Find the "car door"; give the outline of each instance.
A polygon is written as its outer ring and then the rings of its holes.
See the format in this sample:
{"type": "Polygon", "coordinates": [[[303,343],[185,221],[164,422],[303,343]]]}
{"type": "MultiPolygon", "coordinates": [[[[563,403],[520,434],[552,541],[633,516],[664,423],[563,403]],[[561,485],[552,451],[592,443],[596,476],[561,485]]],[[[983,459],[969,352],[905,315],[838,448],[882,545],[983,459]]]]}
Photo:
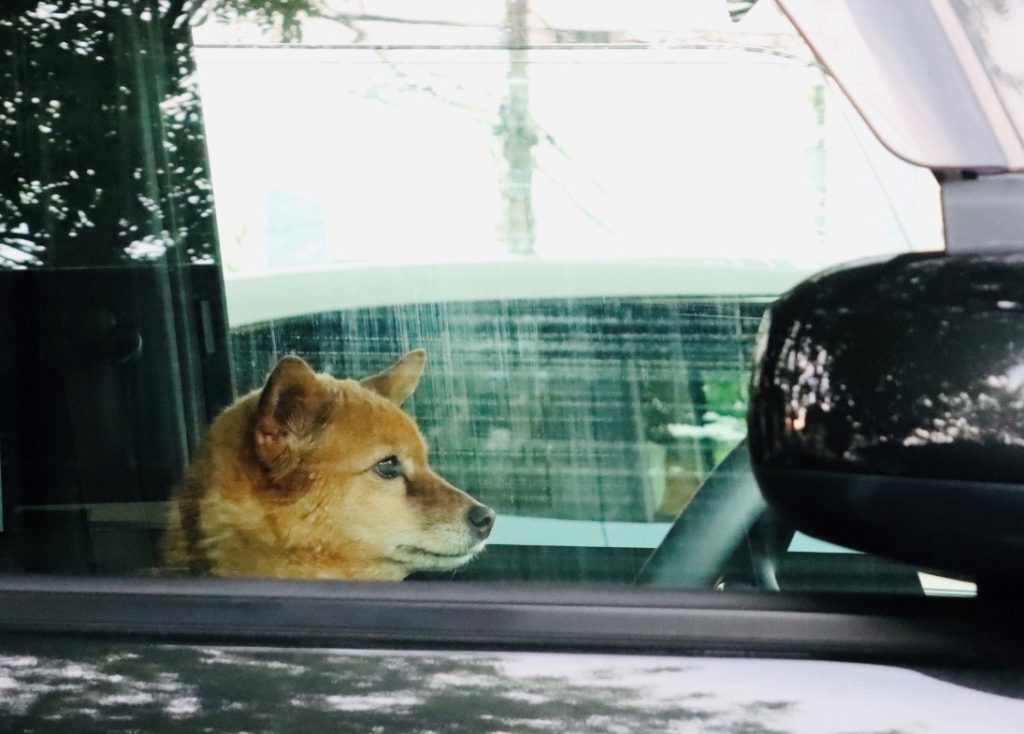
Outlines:
{"type": "Polygon", "coordinates": [[[228,4],[192,12],[188,3],[22,5],[2,10],[4,199],[0,279],[3,394],[0,416],[0,565],[0,714],[9,728],[417,731],[886,730],[1012,730],[1020,643],[1011,609],[975,599],[926,597],[918,570],[811,542],[765,509],[744,456],[746,383],[758,321],[771,299],[819,267],[851,257],[941,246],[937,190],[931,175],[894,159],[872,139],[781,18],[764,15],[732,36],[723,12],[680,19],[561,11],[543,22],[511,2],[470,21],[456,8],[342,15],[228,4]],[[237,396],[260,387],[278,358],[293,353],[339,378],[368,375],[415,346],[428,349],[428,371],[407,408],[430,444],[435,468],[499,513],[488,551],[462,570],[389,583],[162,577],[159,567],[167,500],[217,413],[237,396]],[[666,46],[662,23],[680,23],[666,46]]]}

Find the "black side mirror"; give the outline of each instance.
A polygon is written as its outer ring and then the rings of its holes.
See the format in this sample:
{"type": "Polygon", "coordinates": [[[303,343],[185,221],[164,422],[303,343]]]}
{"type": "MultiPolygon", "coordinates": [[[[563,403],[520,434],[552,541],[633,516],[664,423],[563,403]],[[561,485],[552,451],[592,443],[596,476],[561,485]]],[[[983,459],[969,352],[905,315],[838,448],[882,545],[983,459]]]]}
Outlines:
{"type": "Polygon", "coordinates": [[[766,315],[759,334],[752,385],[749,421],[751,462],[765,498],[807,533],[843,545],[1007,587],[1021,585],[1024,569],[1024,254],[969,256],[919,254],[837,268],[808,280],[777,301],[766,315]]]}

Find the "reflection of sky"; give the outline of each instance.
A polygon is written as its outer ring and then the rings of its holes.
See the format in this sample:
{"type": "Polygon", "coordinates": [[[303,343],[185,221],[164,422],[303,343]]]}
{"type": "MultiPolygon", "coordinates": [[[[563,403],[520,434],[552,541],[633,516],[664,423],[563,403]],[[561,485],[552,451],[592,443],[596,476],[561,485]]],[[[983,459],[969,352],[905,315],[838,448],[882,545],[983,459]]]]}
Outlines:
{"type": "MultiPolygon", "coordinates": [[[[824,125],[818,123],[812,100],[821,74],[800,63],[738,51],[598,51],[575,49],[532,53],[530,69],[530,110],[543,134],[534,151],[533,203],[536,220],[536,252],[543,257],[773,257],[817,264],[906,249],[909,236],[923,249],[939,245],[938,199],[928,174],[890,160],[831,93],[824,125]],[[815,152],[824,138],[827,163],[815,152]]],[[[506,252],[497,228],[501,218],[500,146],[493,133],[506,84],[507,54],[503,51],[387,51],[388,64],[373,52],[358,50],[258,50],[206,48],[197,52],[223,251],[229,270],[258,271],[268,266],[264,250],[276,248],[264,227],[267,191],[280,190],[322,209],[330,261],[439,261],[488,259],[506,252]]]]}

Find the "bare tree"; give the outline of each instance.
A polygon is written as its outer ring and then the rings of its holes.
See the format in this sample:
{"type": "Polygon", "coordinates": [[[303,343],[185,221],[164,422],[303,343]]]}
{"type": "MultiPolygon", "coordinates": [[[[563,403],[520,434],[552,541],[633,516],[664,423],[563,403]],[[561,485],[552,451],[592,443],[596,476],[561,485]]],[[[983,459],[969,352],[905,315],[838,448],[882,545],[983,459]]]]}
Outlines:
{"type": "MultiPolygon", "coordinates": [[[[48,6],[29,0],[7,0],[0,15],[0,131],[0,167],[8,174],[0,191],[0,269],[155,258],[173,249],[192,260],[216,257],[216,237],[200,107],[191,51],[191,27],[214,17],[226,20],[247,19],[270,31],[280,41],[300,41],[305,21],[317,17],[346,25],[362,40],[367,24],[393,23],[464,27],[468,24],[448,19],[410,19],[367,12],[342,12],[327,0],[140,0],[117,13],[104,12],[99,5],[65,0],[48,6]],[[76,79],[76,84],[53,84],[51,79],[76,79]]],[[[498,111],[453,87],[424,82],[393,63],[395,82],[466,112],[478,121],[498,119],[493,130],[503,204],[499,228],[510,253],[533,253],[535,234],[533,173],[547,176],[592,222],[603,223],[561,178],[537,165],[534,148],[540,143],[551,147],[564,161],[572,158],[534,119],[530,111],[528,0],[506,0],[507,87],[498,111]]],[[[547,35],[575,37],[584,31],[546,27],[547,35]]]]}

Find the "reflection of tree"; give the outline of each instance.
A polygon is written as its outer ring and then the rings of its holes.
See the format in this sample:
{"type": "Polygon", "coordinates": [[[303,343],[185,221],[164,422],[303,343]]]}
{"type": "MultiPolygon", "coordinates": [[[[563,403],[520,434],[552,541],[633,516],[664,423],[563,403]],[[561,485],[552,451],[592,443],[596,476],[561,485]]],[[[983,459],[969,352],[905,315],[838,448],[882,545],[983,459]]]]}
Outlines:
{"type": "Polygon", "coordinates": [[[993,78],[1020,93],[1024,93],[1024,78],[1016,49],[1011,57],[1016,64],[1008,66],[1000,56],[1000,51],[1005,53],[1008,49],[1000,48],[995,41],[991,41],[994,48],[989,48],[986,42],[988,36],[995,36],[990,27],[994,24],[1005,24],[1011,21],[1016,13],[1018,26],[1024,25],[1024,20],[1018,16],[1024,15],[1024,8],[1018,8],[1012,11],[1006,0],[960,0],[953,5],[958,10],[965,29],[976,48],[986,50],[982,57],[986,62],[986,69],[993,78]]]}
{"type": "Polygon", "coordinates": [[[778,732],[771,723],[792,708],[792,702],[760,700],[735,705],[691,688],[700,683],[700,673],[682,663],[669,668],[632,664],[641,681],[671,681],[679,687],[671,699],[653,697],[642,683],[620,683],[621,668],[600,668],[583,658],[577,671],[555,675],[529,671],[509,673],[500,654],[349,654],[318,651],[144,646],[66,641],[44,647],[37,642],[18,651],[6,646],[0,661],[0,674],[18,685],[13,694],[0,699],[0,723],[18,730],[61,733],[80,730],[135,731],[278,732],[482,732],[653,732],[687,724],[702,731],[778,732]]]}
{"type": "MultiPolygon", "coordinates": [[[[13,0],[0,8],[0,50],[8,59],[0,66],[0,164],[8,175],[0,188],[0,267],[97,264],[128,259],[153,259],[169,253],[184,260],[208,260],[215,250],[212,203],[192,57],[190,27],[213,19],[254,22],[278,42],[300,41],[307,20],[332,21],[349,29],[356,43],[366,39],[371,28],[419,25],[450,28],[493,28],[495,39],[504,38],[509,50],[508,84],[501,100],[476,100],[448,80],[431,79],[430,67],[408,68],[388,61],[386,49],[378,49],[403,92],[423,93],[473,119],[476,134],[487,136],[500,170],[504,209],[500,230],[512,252],[532,252],[534,236],[532,193],[534,173],[547,178],[591,223],[608,230],[600,214],[607,196],[533,115],[529,103],[528,48],[533,43],[630,43],[641,47],[652,40],[681,39],[664,31],[645,33],[552,26],[529,9],[527,0],[507,0],[504,23],[465,23],[442,17],[401,17],[368,10],[365,5],[324,0],[139,0],[108,6],[100,2],[13,0]],[[555,156],[539,156],[545,148],[555,156]]],[[[699,31],[687,41],[716,44],[723,40],[699,31]]],[[[739,14],[752,3],[742,0],[730,6],[739,14]]]]}
{"type": "Polygon", "coordinates": [[[45,3],[15,0],[0,7],[0,49],[6,58],[0,68],[0,164],[5,174],[0,186],[0,267],[29,267],[43,264],[70,267],[161,257],[172,248],[183,262],[208,260],[214,250],[211,198],[188,30],[177,4],[153,0],[115,5],[78,2],[45,3]]]}
{"type": "Polygon", "coordinates": [[[202,2],[195,4],[186,0],[177,2],[179,17],[185,17],[189,24],[200,22],[211,16],[223,19],[245,19],[254,21],[263,29],[276,31],[283,42],[301,41],[303,19],[313,17],[321,17],[330,12],[315,0],[218,0],[202,2]]]}
{"type": "MultiPolygon", "coordinates": [[[[0,67],[0,163],[7,175],[0,187],[0,267],[73,266],[159,258],[170,251],[183,260],[208,260],[215,250],[211,195],[191,48],[190,26],[212,18],[252,21],[284,42],[300,40],[304,21],[315,17],[340,23],[362,39],[365,23],[464,25],[453,21],[408,19],[363,12],[340,12],[336,5],[315,0],[149,0],[106,7],[101,3],[13,1],[0,9],[0,47],[11,61],[0,67]]],[[[511,58],[509,88],[495,127],[506,202],[504,236],[514,251],[531,251],[533,235],[530,184],[535,164],[531,148],[539,140],[551,145],[563,160],[569,155],[530,118],[525,83],[526,1],[509,3],[511,58]]],[[[395,79],[409,89],[430,94],[441,102],[493,121],[495,110],[475,109],[478,102],[440,83],[424,84],[400,70],[395,79]]],[[[578,196],[565,191],[587,217],[595,218],[578,196]]],[[[568,38],[583,32],[570,29],[545,29],[568,38]]]]}

